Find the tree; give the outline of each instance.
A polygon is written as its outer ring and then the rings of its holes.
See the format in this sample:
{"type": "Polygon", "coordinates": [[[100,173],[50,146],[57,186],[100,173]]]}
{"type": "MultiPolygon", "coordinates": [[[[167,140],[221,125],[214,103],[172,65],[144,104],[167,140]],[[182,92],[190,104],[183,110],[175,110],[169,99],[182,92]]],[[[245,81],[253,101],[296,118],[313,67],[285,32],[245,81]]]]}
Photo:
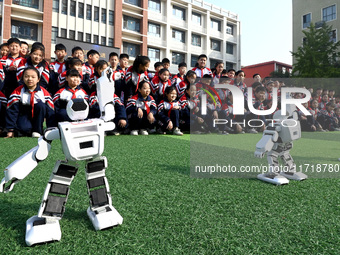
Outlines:
{"type": "Polygon", "coordinates": [[[338,49],[340,45],[340,41],[335,43],[331,38],[333,28],[331,26],[327,26],[324,22],[321,28],[316,28],[314,24],[311,22],[309,29],[305,31],[302,31],[304,35],[304,41],[302,46],[298,47],[297,52],[292,52],[293,58],[294,56],[296,62],[293,66],[293,75],[297,77],[308,77],[312,78],[317,77],[322,77],[326,78],[333,77],[340,77],[340,62],[339,64],[340,53],[338,49]]]}

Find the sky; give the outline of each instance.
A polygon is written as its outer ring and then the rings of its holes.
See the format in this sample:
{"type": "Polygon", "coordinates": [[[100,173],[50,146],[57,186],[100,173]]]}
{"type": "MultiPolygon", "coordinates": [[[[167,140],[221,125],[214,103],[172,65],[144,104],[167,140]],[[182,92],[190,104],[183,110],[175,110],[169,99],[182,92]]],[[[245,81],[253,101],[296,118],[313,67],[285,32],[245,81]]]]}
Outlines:
{"type": "Polygon", "coordinates": [[[241,23],[241,65],[245,66],[274,60],[288,64],[292,64],[292,59],[290,51],[292,51],[292,0],[208,0],[204,0],[204,2],[208,2],[227,10],[237,14],[241,23]]]}

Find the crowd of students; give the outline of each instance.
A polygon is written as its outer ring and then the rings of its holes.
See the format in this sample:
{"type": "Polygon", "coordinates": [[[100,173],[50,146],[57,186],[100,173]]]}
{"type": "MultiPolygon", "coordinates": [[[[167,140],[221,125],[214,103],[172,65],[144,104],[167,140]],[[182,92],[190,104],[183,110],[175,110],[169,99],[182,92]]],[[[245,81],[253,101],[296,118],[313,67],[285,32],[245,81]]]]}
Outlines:
{"type": "MultiPolygon", "coordinates": [[[[84,50],[75,46],[71,51],[72,56],[66,59],[68,49],[62,44],[56,44],[55,49],[56,61],[49,63],[45,60],[45,46],[39,42],[34,43],[28,53],[28,44],[16,38],[11,38],[4,44],[0,45],[0,132],[4,137],[25,136],[40,137],[43,133],[44,120],[47,127],[52,127],[63,121],[71,121],[66,112],[67,102],[74,98],[85,98],[90,103],[89,118],[98,118],[100,114],[96,92],[96,84],[102,73],[114,81],[115,93],[112,98],[116,113],[115,122],[116,128],[107,134],[116,134],[147,135],[151,133],[183,135],[183,131],[195,133],[217,133],[221,134],[238,133],[255,133],[263,131],[272,116],[255,116],[245,103],[244,115],[233,115],[233,94],[227,89],[215,88],[217,84],[227,84],[236,86],[243,92],[245,101],[251,94],[253,107],[259,111],[271,108],[274,87],[279,90],[285,84],[276,80],[262,79],[259,74],[254,74],[251,87],[245,84],[245,73],[240,69],[237,73],[234,69],[224,70],[224,62],[217,62],[212,70],[206,67],[208,58],[205,54],[200,55],[195,68],[188,70],[186,63],[179,63],[177,75],[169,72],[170,60],[166,58],[154,64],[154,72],[149,72],[150,60],[147,56],[136,56],[132,66],[128,66],[129,56],[123,53],[119,55],[113,52],[109,56],[108,61],[100,60],[100,53],[93,49],[87,52],[87,62],[84,63],[84,50]],[[206,105],[202,103],[200,95],[204,93],[208,95],[206,105]],[[222,124],[216,125],[216,119],[225,120],[222,124]],[[103,72],[109,67],[109,72],[103,72]],[[205,105],[206,109],[201,109],[205,105]]],[[[302,131],[339,131],[340,101],[333,91],[317,89],[310,102],[305,105],[312,115],[306,116],[299,110],[302,131]]],[[[304,96],[297,93],[293,97],[304,96]]]]}

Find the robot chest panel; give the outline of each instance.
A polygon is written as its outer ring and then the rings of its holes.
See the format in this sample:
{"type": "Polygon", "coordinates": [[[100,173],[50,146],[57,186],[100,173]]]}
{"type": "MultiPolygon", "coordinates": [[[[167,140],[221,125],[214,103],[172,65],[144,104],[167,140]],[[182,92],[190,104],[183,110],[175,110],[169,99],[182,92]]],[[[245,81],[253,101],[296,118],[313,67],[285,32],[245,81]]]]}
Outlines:
{"type": "Polygon", "coordinates": [[[79,123],[65,123],[65,125],[59,124],[61,133],[61,139],[63,151],[67,159],[73,161],[89,159],[102,154],[104,146],[104,132],[98,122],[91,120],[79,123]]]}

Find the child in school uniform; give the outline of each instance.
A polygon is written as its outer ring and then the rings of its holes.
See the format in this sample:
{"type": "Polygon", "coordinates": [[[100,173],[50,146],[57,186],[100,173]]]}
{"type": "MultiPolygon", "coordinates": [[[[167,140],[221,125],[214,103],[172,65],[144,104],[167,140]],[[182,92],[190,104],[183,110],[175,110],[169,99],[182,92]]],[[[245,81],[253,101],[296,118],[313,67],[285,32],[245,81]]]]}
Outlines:
{"type": "Polygon", "coordinates": [[[123,72],[125,77],[129,64],[129,55],[125,53],[123,53],[119,55],[119,66],[118,64],[117,69],[123,72]]]}
{"type": "Polygon", "coordinates": [[[9,138],[14,137],[15,133],[20,135],[36,137],[40,137],[43,133],[43,124],[45,117],[47,127],[55,126],[54,119],[54,105],[51,97],[47,90],[40,86],[39,83],[40,73],[35,67],[27,67],[22,74],[23,84],[14,90],[9,99],[8,102],[6,114],[6,129],[8,130],[7,137],[9,138]]]}
{"type": "Polygon", "coordinates": [[[171,82],[174,86],[178,86],[180,82],[184,81],[187,70],[187,64],[185,62],[181,62],[180,64],[179,62],[178,69],[179,73],[174,76],[171,81],[171,82]]]}
{"type": "Polygon", "coordinates": [[[89,85],[85,88],[84,89],[87,93],[87,94],[91,95],[92,93],[96,91],[96,85],[97,81],[101,76],[102,72],[108,67],[108,63],[104,60],[98,60],[94,66],[94,71],[90,77],[88,84],[89,85]]]}
{"type": "Polygon", "coordinates": [[[212,74],[213,80],[212,79],[212,84],[213,88],[216,84],[219,84],[219,79],[220,79],[222,75],[222,71],[224,70],[224,63],[222,61],[218,61],[218,63],[217,61],[214,67],[214,70],[212,74]]]}
{"type": "Polygon", "coordinates": [[[140,83],[141,82],[145,80],[145,81],[149,82],[147,71],[149,67],[150,63],[150,61],[149,57],[145,56],[137,56],[134,61],[133,65],[128,68],[126,72],[125,80],[124,99],[125,104],[129,98],[134,95],[138,93],[138,87],[140,83]]]}
{"type": "Polygon", "coordinates": [[[67,51],[65,45],[64,45],[60,43],[58,44],[56,44],[54,53],[55,53],[57,59],[53,62],[50,63],[50,65],[53,69],[53,71],[59,75],[65,71],[66,71],[65,58],[67,55],[67,51]]]}
{"type": "Polygon", "coordinates": [[[336,105],[332,102],[328,102],[330,103],[327,103],[325,109],[321,109],[321,114],[318,119],[323,128],[324,129],[330,131],[340,131],[338,118],[337,120],[336,116],[334,112],[335,106],[336,105]]]}
{"type": "Polygon", "coordinates": [[[7,107],[7,99],[4,94],[0,91],[0,136],[2,136],[4,132],[5,126],[6,107],[7,107]]]}
{"type": "Polygon", "coordinates": [[[55,106],[56,116],[56,120],[57,122],[68,121],[72,121],[68,116],[66,110],[67,103],[72,99],[77,98],[85,98],[87,101],[89,98],[86,92],[80,86],[81,81],[81,77],[79,73],[76,69],[71,69],[66,72],[65,82],[65,86],[59,90],[58,90],[56,94],[54,95],[53,100],[55,106]]]}
{"type": "Polygon", "coordinates": [[[17,38],[11,38],[7,41],[9,49],[9,54],[6,56],[2,57],[1,61],[5,73],[5,77],[4,84],[2,91],[5,95],[8,99],[11,94],[19,85],[16,75],[19,64],[23,58],[20,55],[20,51],[21,43],[19,39],[17,38]]]}
{"type": "Polygon", "coordinates": [[[61,88],[65,86],[66,78],[67,71],[73,69],[77,70],[80,75],[81,80],[80,87],[84,89],[84,90],[88,89],[88,84],[89,78],[90,76],[88,72],[84,71],[83,67],[82,62],[80,59],[76,58],[69,58],[66,62],[67,70],[60,74],[58,78],[58,88],[54,88],[55,92],[59,90],[61,88]]]}
{"type": "Polygon", "coordinates": [[[206,67],[206,63],[208,58],[207,57],[205,54],[201,54],[198,58],[196,66],[192,69],[197,75],[197,77],[202,78],[205,74],[212,75],[212,73],[210,69],[206,67]]]}
{"type": "Polygon", "coordinates": [[[155,101],[151,95],[150,97],[151,90],[150,85],[147,81],[143,80],[138,86],[138,93],[131,97],[128,101],[126,107],[127,116],[128,116],[129,127],[131,131],[130,135],[138,135],[138,133],[142,135],[148,135],[148,129],[153,129],[156,121],[155,117],[157,112],[157,107],[155,101]]]}
{"type": "Polygon", "coordinates": [[[158,119],[159,119],[158,123],[160,127],[163,132],[168,131],[166,130],[171,131],[175,135],[183,135],[179,128],[180,113],[181,107],[179,103],[176,99],[177,97],[177,93],[175,87],[171,86],[166,88],[164,93],[165,95],[164,100],[162,100],[158,106],[158,119]]]}
{"type": "MultiPolygon", "coordinates": [[[[72,49],[72,58],[77,58],[81,60],[82,66],[82,70],[81,74],[84,76],[87,76],[88,79],[92,73],[92,69],[87,65],[84,62],[84,51],[81,47],[77,46],[73,48],[72,49]]],[[[85,81],[88,82],[88,81],[89,80],[85,81]]]]}
{"type": "Polygon", "coordinates": [[[9,50],[8,43],[4,43],[0,45],[0,58],[2,58],[8,55],[9,54],[9,50]]]}
{"type": "Polygon", "coordinates": [[[318,108],[318,104],[319,106],[318,100],[314,99],[310,101],[310,106],[306,109],[312,114],[308,116],[307,117],[307,126],[306,131],[324,131],[322,127],[318,121],[317,120],[319,115],[321,114],[319,109],[318,108]]]}
{"type": "Polygon", "coordinates": [[[195,72],[191,70],[189,70],[186,74],[186,75],[183,81],[176,85],[176,90],[179,98],[181,98],[184,94],[185,89],[191,84],[194,84],[196,80],[197,76],[195,72]]]}
{"type": "Polygon", "coordinates": [[[155,62],[154,67],[155,73],[149,72],[148,73],[148,77],[150,81],[156,76],[158,76],[159,71],[164,68],[163,63],[161,62],[155,62]]]}
{"type": "Polygon", "coordinates": [[[118,54],[114,52],[111,52],[109,56],[109,61],[112,74],[111,75],[111,80],[114,80],[115,94],[120,98],[121,102],[124,102],[124,90],[125,80],[124,82],[125,76],[124,71],[120,69],[118,69],[118,62],[119,64],[118,54]]]}
{"type": "Polygon", "coordinates": [[[20,86],[22,82],[20,82],[23,72],[26,68],[30,66],[35,68],[39,71],[40,77],[39,85],[47,90],[49,85],[50,73],[50,71],[49,66],[47,62],[44,58],[45,54],[45,48],[40,44],[34,44],[27,59],[26,58],[22,59],[18,66],[17,71],[17,79],[20,86]]]}
{"type": "Polygon", "coordinates": [[[168,69],[163,68],[163,69],[160,70],[158,76],[156,76],[152,79],[151,84],[151,86],[152,94],[157,104],[162,100],[163,100],[165,88],[172,86],[171,82],[169,78],[170,77],[170,73],[168,69]]]}

